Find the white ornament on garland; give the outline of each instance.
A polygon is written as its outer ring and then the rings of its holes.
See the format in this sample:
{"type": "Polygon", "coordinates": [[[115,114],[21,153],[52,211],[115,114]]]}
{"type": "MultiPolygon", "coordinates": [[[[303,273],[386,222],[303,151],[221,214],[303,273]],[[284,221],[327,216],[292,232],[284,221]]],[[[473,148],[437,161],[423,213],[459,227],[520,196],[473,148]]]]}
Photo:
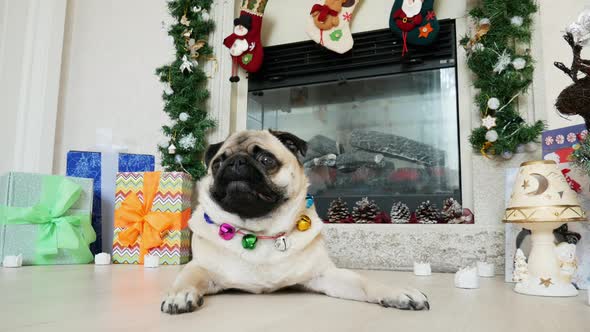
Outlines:
{"type": "Polygon", "coordinates": [[[503,152],[502,152],[501,156],[506,160],[508,160],[512,158],[513,157],[513,153],[510,151],[505,151],[503,152]]]}
{"type": "Polygon", "coordinates": [[[489,115],[488,115],[484,118],[482,118],[482,126],[489,130],[490,129],[496,126],[496,118],[493,117],[489,115]]]}
{"type": "Polygon", "coordinates": [[[188,59],[186,55],[184,55],[182,59],[182,63],[180,67],[181,72],[183,72],[186,70],[188,70],[190,72],[192,72],[193,63],[190,61],[188,59]]]}
{"type": "Polygon", "coordinates": [[[486,140],[493,143],[493,142],[497,141],[498,137],[499,137],[498,133],[494,130],[490,130],[488,131],[487,131],[485,136],[486,140]]]}
{"type": "Polygon", "coordinates": [[[165,83],[164,84],[164,90],[163,90],[166,95],[168,95],[168,96],[173,94],[174,92],[169,83],[167,82],[165,83]]]}
{"type": "Polygon", "coordinates": [[[199,6],[193,6],[191,9],[191,10],[193,13],[197,13],[202,11],[202,8],[199,6]]]}
{"type": "Polygon", "coordinates": [[[161,141],[158,144],[158,146],[164,149],[168,148],[170,144],[168,140],[165,139],[161,141]]]}
{"type": "Polygon", "coordinates": [[[173,143],[168,146],[168,153],[172,155],[174,155],[176,152],[176,147],[173,143]]]}
{"type": "Polygon", "coordinates": [[[535,152],[537,150],[538,146],[536,142],[528,142],[530,143],[526,143],[525,146],[526,151],[531,152],[535,152]]]}
{"type": "Polygon", "coordinates": [[[187,134],[189,135],[184,136],[178,141],[179,145],[182,149],[188,150],[193,149],[196,143],[196,139],[192,133],[187,134]]]}
{"type": "Polygon", "coordinates": [[[500,107],[500,102],[498,98],[494,97],[493,97],[488,100],[487,105],[489,109],[496,110],[500,107]]]}
{"type": "Polygon", "coordinates": [[[180,112],[178,119],[183,122],[188,120],[189,116],[186,112],[182,112],[181,114],[180,112]]]}
{"type": "Polygon", "coordinates": [[[206,10],[202,10],[201,14],[201,18],[205,21],[209,21],[210,19],[210,15],[208,11],[206,10]]]}
{"type": "Polygon", "coordinates": [[[517,70],[521,70],[525,68],[526,64],[526,60],[523,58],[517,57],[519,58],[515,58],[512,62],[512,66],[517,70]]]}
{"type": "Polygon", "coordinates": [[[176,155],[175,158],[174,157],[176,163],[178,164],[182,164],[183,160],[183,157],[180,155],[176,155]]]}
{"type": "Polygon", "coordinates": [[[516,152],[519,153],[524,153],[525,151],[525,145],[523,144],[519,144],[516,148],[516,152]]]}
{"type": "Polygon", "coordinates": [[[496,73],[501,74],[507,67],[511,62],[511,58],[506,49],[504,49],[502,53],[502,54],[499,55],[498,60],[494,66],[494,67],[493,71],[496,73]]]}
{"type": "Polygon", "coordinates": [[[489,18],[481,18],[478,23],[478,24],[480,27],[483,26],[487,26],[491,24],[491,22],[489,18]]]}
{"type": "Polygon", "coordinates": [[[475,44],[474,44],[472,49],[477,52],[485,50],[485,46],[481,43],[477,43],[475,44]]]}
{"type": "Polygon", "coordinates": [[[511,24],[516,27],[518,27],[522,26],[524,19],[523,21],[523,17],[519,16],[513,16],[511,19],[511,24]]]}

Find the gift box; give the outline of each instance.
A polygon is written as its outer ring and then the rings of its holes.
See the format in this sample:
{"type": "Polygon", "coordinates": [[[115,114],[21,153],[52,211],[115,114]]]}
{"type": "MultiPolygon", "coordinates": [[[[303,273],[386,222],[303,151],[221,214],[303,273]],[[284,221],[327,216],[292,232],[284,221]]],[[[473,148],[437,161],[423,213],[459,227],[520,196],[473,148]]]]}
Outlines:
{"type": "Polygon", "coordinates": [[[542,154],[544,160],[553,160],[557,163],[565,163],[570,161],[569,157],[573,152],[580,140],[585,138],[588,133],[584,124],[571,126],[551,130],[547,130],[542,133],[542,154]]]}
{"type": "Polygon", "coordinates": [[[115,214],[115,224],[112,257],[113,263],[130,264],[143,264],[143,257],[147,254],[160,256],[160,264],[184,264],[190,260],[191,252],[191,232],[188,226],[188,222],[191,212],[191,197],[193,189],[193,181],[189,174],[177,172],[122,172],[117,174],[116,185],[115,214]]]}
{"type": "Polygon", "coordinates": [[[67,155],[67,164],[66,175],[85,178],[89,178],[94,180],[93,210],[92,224],[97,236],[97,241],[91,246],[91,250],[94,254],[109,250],[112,244],[113,224],[113,213],[115,202],[115,178],[117,172],[143,172],[154,171],[155,165],[155,159],[153,155],[118,153],[120,154],[83,151],[69,151],[67,155]],[[103,218],[105,221],[103,225],[103,218]]]}
{"type": "Polygon", "coordinates": [[[0,261],[6,256],[22,255],[24,265],[75,264],[84,264],[92,262],[93,256],[89,248],[90,244],[95,241],[96,235],[91,225],[93,183],[91,179],[24,173],[10,173],[0,177],[0,261]]]}

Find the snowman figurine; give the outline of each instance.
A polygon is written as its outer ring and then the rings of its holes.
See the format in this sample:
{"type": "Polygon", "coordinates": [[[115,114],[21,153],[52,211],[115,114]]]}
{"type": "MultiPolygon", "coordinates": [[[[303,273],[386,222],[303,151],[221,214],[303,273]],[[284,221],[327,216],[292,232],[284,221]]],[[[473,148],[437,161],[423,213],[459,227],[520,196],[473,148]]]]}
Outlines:
{"type": "Polygon", "coordinates": [[[557,245],[555,250],[559,263],[561,275],[565,282],[571,283],[572,279],[575,274],[577,270],[577,263],[575,253],[577,245],[565,242],[563,242],[557,245]]]}

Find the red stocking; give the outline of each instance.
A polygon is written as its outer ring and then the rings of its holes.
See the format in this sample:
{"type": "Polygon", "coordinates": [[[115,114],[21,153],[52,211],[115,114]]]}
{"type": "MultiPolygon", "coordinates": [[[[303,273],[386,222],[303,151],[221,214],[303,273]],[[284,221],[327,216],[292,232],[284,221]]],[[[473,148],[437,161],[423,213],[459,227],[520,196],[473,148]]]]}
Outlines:
{"type": "Polygon", "coordinates": [[[229,49],[233,61],[231,82],[235,82],[239,81],[237,74],[238,66],[251,73],[257,72],[260,68],[263,62],[263,47],[261,43],[261,31],[263,15],[268,0],[242,0],[242,9],[240,12],[240,17],[234,20],[234,33],[224,39],[224,45],[229,49]]]}

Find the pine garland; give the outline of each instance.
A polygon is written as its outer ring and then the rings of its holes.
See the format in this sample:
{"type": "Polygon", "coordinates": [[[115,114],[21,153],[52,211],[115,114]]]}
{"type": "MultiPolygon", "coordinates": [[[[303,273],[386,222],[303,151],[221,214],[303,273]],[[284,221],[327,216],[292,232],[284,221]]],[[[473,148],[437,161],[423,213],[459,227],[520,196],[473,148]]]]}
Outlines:
{"type": "Polygon", "coordinates": [[[172,121],[171,125],[165,125],[161,128],[167,139],[159,144],[162,165],[166,171],[184,171],[190,173],[195,181],[205,174],[205,166],[202,161],[202,156],[206,146],[206,136],[208,131],[215,126],[215,122],[208,117],[206,109],[206,102],[209,96],[207,88],[207,76],[199,66],[212,57],[213,49],[207,43],[210,34],[214,28],[214,24],[209,18],[209,13],[213,0],[173,0],[168,2],[169,13],[175,21],[168,29],[168,35],[173,38],[175,50],[175,60],[168,64],[156,69],[156,74],[166,87],[162,96],[164,103],[164,110],[172,121]],[[175,153],[169,153],[169,148],[172,143],[176,148],[175,153]],[[182,64],[190,68],[181,69],[182,64]]]}
{"type": "Polygon", "coordinates": [[[585,172],[585,173],[590,175],[590,138],[586,137],[584,139],[580,140],[579,145],[573,152],[571,156],[572,161],[577,167],[585,172]]]}
{"type": "Polygon", "coordinates": [[[528,125],[518,112],[517,103],[518,96],[526,92],[532,82],[534,69],[532,56],[527,52],[521,52],[522,45],[531,41],[532,15],[538,10],[534,0],[483,0],[480,6],[473,9],[468,13],[477,26],[473,33],[462,38],[460,42],[468,54],[467,64],[475,76],[474,87],[479,90],[474,100],[482,119],[488,116],[496,119],[496,125],[489,128],[482,125],[471,132],[470,141],[473,148],[485,155],[491,154],[511,156],[516,150],[518,146],[534,142],[546,126],[541,120],[528,125]]]}

